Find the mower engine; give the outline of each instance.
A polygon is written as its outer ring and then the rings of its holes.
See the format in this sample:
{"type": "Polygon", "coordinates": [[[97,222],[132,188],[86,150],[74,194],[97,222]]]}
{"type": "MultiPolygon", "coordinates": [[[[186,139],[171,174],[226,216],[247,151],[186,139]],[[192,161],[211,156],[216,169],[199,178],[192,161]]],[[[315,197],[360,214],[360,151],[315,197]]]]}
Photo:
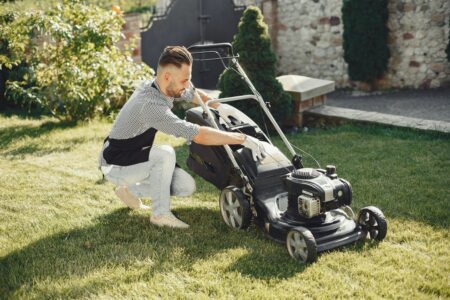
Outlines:
{"type": "Polygon", "coordinates": [[[290,173],[285,177],[284,182],[287,188],[288,194],[288,208],[286,212],[288,218],[296,220],[303,219],[311,219],[315,217],[323,216],[326,212],[344,206],[351,204],[352,194],[351,185],[346,180],[338,178],[335,166],[328,165],[326,170],[321,169],[305,168],[298,169],[290,173]]]}

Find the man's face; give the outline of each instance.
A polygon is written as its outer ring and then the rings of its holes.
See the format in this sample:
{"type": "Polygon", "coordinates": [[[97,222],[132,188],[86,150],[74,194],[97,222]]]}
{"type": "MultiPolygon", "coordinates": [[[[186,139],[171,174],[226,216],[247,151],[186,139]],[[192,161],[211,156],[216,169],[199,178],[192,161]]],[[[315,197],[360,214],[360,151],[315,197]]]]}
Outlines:
{"type": "Polygon", "coordinates": [[[191,65],[183,64],[180,69],[175,66],[171,66],[170,74],[169,83],[166,89],[168,96],[177,98],[181,96],[187,87],[188,88],[190,85],[191,75],[192,69],[191,65]]]}

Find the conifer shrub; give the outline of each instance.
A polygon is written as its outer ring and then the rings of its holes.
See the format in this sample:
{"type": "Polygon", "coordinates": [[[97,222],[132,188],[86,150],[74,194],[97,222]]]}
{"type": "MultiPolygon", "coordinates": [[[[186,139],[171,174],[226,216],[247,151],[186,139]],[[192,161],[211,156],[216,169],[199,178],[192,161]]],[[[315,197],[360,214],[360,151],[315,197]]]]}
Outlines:
{"type": "Polygon", "coordinates": [[[343,0],[342,14],[344,31],[343,36],[344,58],[348,65],[348,73],[351,80],[358,81],[363,81],[372,84],[376,79],[380,78],[387,69],[390,53],[387,42],[388,32],[387,24],[388,16],[388,0],[343,0]]]}
{"type": "MultiPolygon", "coordinates": [[[[290,95],[284,91],[281,84],[276,78],[275,67],[276,57],[271,47],[271,41],[267,25],[264,21],[261,11],[257,7],[251,6],[245,10],[238,26],[238,32],[234,37],[232,44],[235,53],[239,55],[239,62],[258,91],[266,102],[270,104],[270,110],[277,122],[282,123],[286,118],[290,116],[292,107],[290,95]]],[[[248,94],[252,93],[238,73],[233,70],[227,69],[221,75],[219,79],[220,98],[248,94]]],[[[262,117],[263,113],[258,104],[253,100],[246,100],[229,103],[245,113],[261,126],[263,122],[262,117]]],[[[229,68],[236,68],[230,62],[229,68]]]]}

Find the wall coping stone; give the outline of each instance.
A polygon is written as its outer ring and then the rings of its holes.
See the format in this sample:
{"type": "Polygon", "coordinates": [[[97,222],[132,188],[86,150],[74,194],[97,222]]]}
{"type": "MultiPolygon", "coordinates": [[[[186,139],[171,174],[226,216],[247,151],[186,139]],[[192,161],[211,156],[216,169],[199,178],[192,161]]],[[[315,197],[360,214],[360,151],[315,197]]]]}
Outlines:
{"type": "Polygon", "coordinates": [[[371,112],[352,109],[328,106],[324,105],[325,106],[315,107],[307,111],[307,115],[313,115],[347,120],[354,121],[374,123],[401,127],[405,127],[423,130],[437,131],[439,132],[450,133],[450,123],[444,121],[428,120],[408,117],[375,112],[371,112]]]}
{"type": "Polygon", "coordinates": [[[329,93],[335,90],[335,82],[333,81],[313,78],[304,76],[296,75],[282,75],[277,78],[282,85],[285,91],[300,95],[301,102],[318,96],[320,96],[329,93]]]}

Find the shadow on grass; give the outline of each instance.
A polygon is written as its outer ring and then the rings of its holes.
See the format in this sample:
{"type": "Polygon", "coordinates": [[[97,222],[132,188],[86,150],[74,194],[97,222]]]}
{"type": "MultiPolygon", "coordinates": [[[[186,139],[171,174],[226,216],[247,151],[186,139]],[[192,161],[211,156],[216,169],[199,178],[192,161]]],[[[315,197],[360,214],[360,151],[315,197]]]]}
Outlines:
{"type": "Polygon", "coordinates": [[[29,137],[33,138],[37,138],[41,136],[49,133],[56,130],[71,128],[75,127],[77,124],[74,122],[69,122],[48,121],[38,126],[26,126],[22,125],[18,126],[11,126],[4,128],[0,128],[0,148],[4,148],[13,142],[22,139],[29,137]]]}
{"type": "MultiPolygon", "coordinates": [[[[30,290],[36,282],[54,279],[75,280],[99,269],[119,267],[126,269],[143,269],[138,278],[130,278],[126,280],[150,280],[155,275],[169,271],[175,268],[190,270],[197,262],[214,264],[214,256],[223,255],[224,251],[236,249],[247,252],[223,270],[227,272],[238,272],[246,276],[260,279],[289,278],[311,266],[301,265],[291,259],[283,245],[264,239],[263,234],[253,227],[247,231],[235,231],[228,228],[222,223],[217,212],[203,208],[185,208],[175,211],[178,215],[192,225],[189,230],[177,230],[152,226],[149,222],[147,216],[137,215],[127,209],[120,209],[98,218],[93,226],[62,232],[31,243],[25,247],[0,258],[0,293],[11,296],[20,288],[30,290]]],[[[106,287],[111,283],[111,279],[94,278],[93,286],[85,286],[79,290],[80,295],[88,290],[92,292],[102,286],[106,287]]],[[[352,247],[350,251],[362,251],[363,248],[352,247]]],[[[60,291],[53,291],[55,297],[60,297],[60,291]]],[[[122,274],[125,278],[129,274],[122,274]]]]}
{"type": "Polygon", "coordinates": [[[0,115],[2,115],[6,117],[17,117],[21,119],[28,119],[39,120],[43,118],[47,118],[52,117],[51,114],[47,113],[43,110],[42,109],[34,108],[29,109],[21,107],[11,107],[8,106],[4,107],[0,107],[0,115]]]}

